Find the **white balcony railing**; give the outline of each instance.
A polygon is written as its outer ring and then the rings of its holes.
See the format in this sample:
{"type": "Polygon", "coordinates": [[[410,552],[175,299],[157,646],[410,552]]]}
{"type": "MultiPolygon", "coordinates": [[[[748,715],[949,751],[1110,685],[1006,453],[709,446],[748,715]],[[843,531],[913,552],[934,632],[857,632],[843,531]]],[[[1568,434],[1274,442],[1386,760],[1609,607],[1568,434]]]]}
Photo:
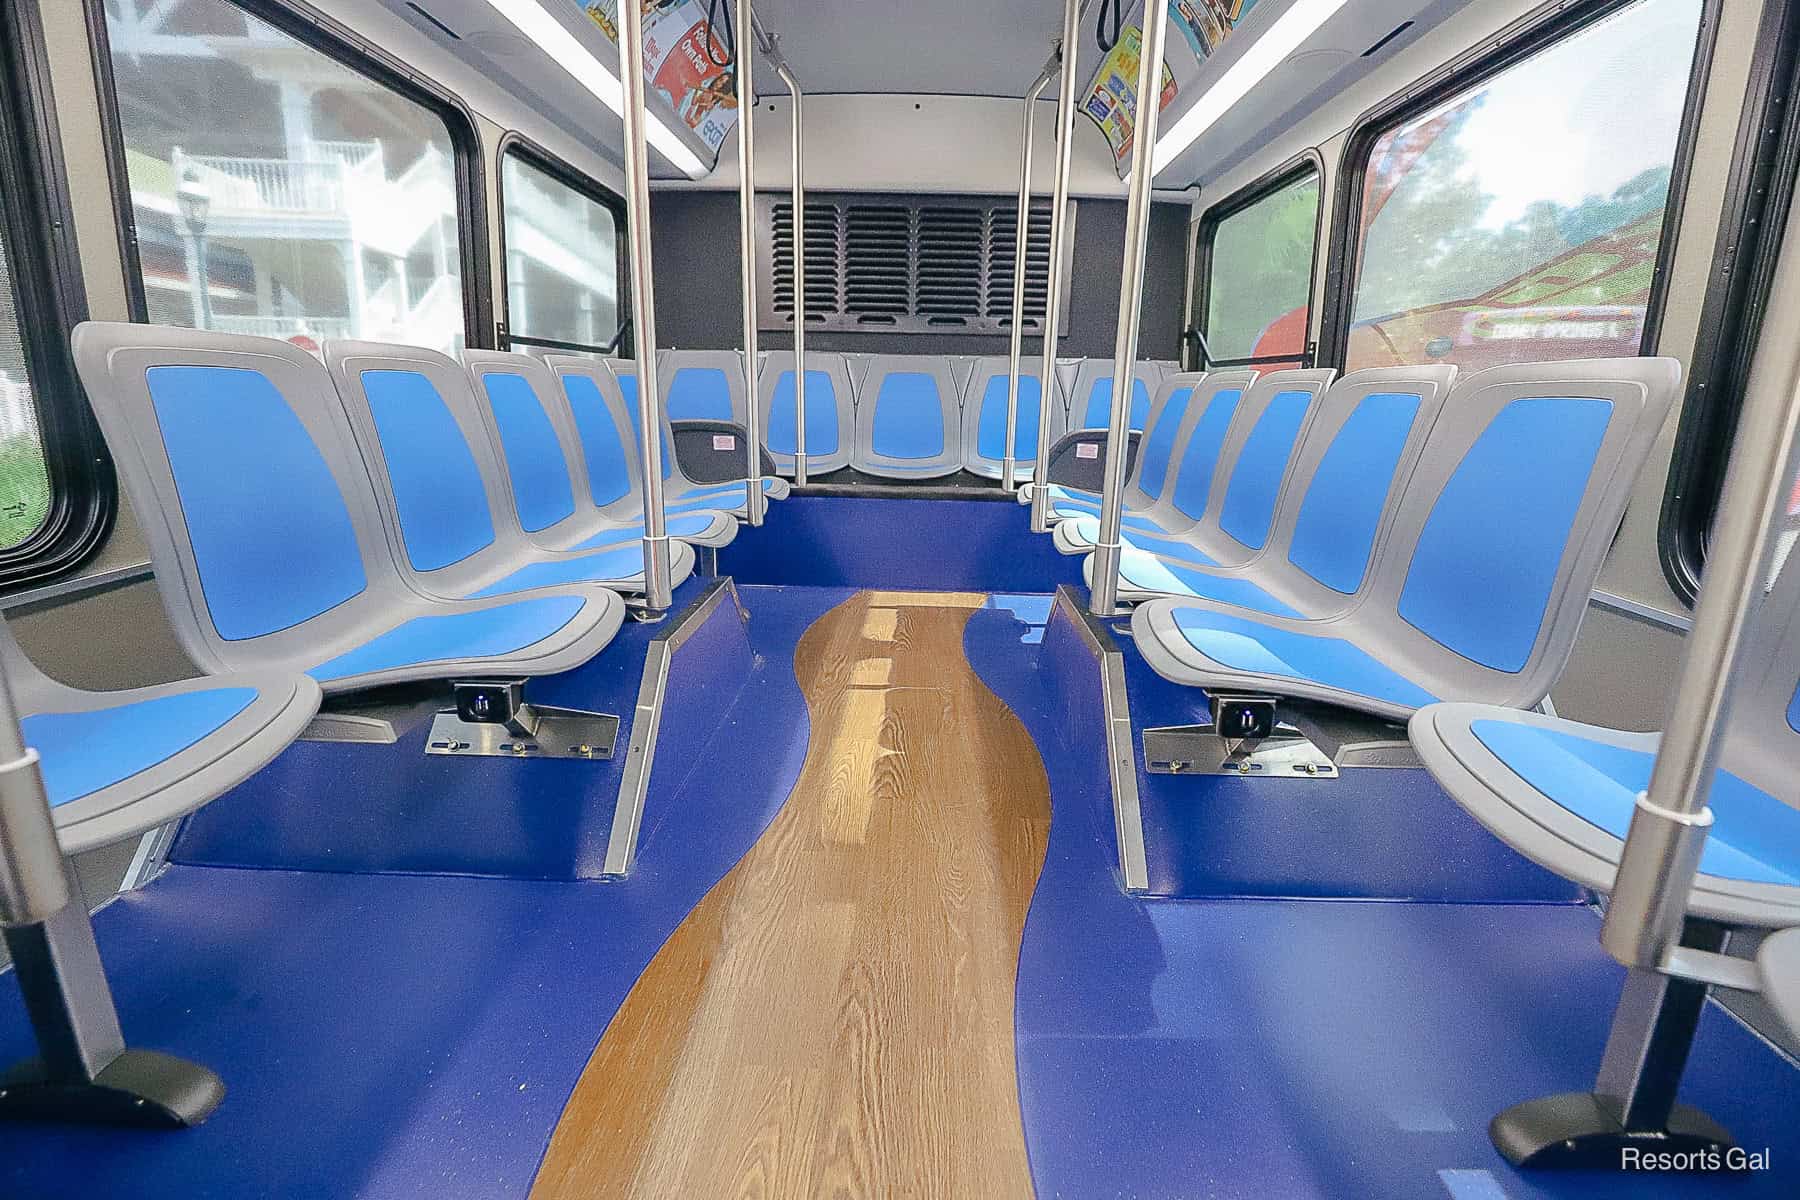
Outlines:
{"type": "Polygon", "coordinates": [[[327,318],[300,316],[239,316],[214,314],[212,328],[218,332],[252,335],[286,340],[298,335],[306,335],[317,341],[335,338],[349,338],[353,332],[349,318],[327,318]]]}

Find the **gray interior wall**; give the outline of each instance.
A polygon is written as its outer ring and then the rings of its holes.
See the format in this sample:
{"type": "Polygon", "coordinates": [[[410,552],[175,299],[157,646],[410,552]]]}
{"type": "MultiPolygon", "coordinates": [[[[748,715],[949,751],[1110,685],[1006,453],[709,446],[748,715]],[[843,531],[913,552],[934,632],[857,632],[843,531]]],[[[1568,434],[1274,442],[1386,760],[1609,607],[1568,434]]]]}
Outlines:
{"type": "MultiPolygon", "coordinates": [[[[739,349],[743,343],[737,197],[735,193],[697,190],[657,190],[652,199],[658,342],[663,349],[739,349]]],[[[1126,209],[1123,200],[1079,200],[1072,260],[1069,325],[1059,352],[1065,356],[1111,358],[1116,334],[1126,209]]],[[[1139,356],[1154,359],[1176,359],[1182,322],[1189,206],[1179,203],[1153,204],[1139,356]]],[[[809,332],[807,346],[819,350],[968,355],[1005,354],[1010,347],[1007,336],[960,334],[899,334],[889,331],[865,333],[809,332]]],[[[771,331],[760,337],[764,349],[791,349],[791,334],[771,331]]],[[[1039,338],[1026,338],[1026,354],[1041,353],[1039,338]]]]}

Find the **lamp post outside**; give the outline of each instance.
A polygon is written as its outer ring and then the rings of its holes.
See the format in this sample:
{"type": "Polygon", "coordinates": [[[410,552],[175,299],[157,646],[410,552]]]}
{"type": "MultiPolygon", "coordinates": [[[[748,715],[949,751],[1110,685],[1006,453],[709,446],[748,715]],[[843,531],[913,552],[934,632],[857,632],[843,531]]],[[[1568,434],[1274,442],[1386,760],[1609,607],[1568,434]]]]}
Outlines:
{"type": "Polygon", "coordinates": [[[193,240],[195,265],[194,274],[198,298],[198,312],[201,329],[212,329],[213,323],[206,231],[211,201],[210,190],[195,171],[190,169],[182,174],[176,194],[177,204],[193,240]]]}

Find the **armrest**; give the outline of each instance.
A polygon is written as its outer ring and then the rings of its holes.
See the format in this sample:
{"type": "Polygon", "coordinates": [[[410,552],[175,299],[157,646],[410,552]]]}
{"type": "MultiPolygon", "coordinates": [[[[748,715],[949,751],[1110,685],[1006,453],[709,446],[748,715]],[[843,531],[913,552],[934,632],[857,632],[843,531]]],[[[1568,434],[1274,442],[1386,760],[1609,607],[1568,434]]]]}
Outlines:
{"type": "MultiPolygon", "coordinates": [[[[740,481],[747,478],[746,429],[735,422],[716,420],[682,420],[671,423],[676,462],[684,476],[699,485],[740,481]]],[[[770,477],[776,474],[773,460],[765,449],[760,452],[763,474],[770,477]]]]}
{"type": "MultiPolygon", "coordinates": [[[[1051,483],[1078,490],[1099,493],[1103,484],[1107,430],[1083,429],[1065,434],[1052,445],[1047,460],[1047,479],[1051,483]]],[[[1143,434],[1134,430],[1129,435],[1125,465],[1128,478],[1133,469],[1143,434]]]]}

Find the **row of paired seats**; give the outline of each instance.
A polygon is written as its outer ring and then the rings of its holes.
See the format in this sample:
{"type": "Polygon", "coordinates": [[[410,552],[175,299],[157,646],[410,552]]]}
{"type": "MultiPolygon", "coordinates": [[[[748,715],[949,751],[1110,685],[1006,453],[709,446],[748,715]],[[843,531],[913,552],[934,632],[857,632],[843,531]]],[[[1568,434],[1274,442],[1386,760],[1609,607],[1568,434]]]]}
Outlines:
{"type": "MultiPolygon", "coordinates": [[[[1006,357],[845,354],[813,351],[806,354],[805,437],[809,476],[848,468],[886,479],[935,479],[964,471],[995,480],[1004,473],[1009,361],[1006,357]]],[[[737,351],[668,351],[659,356],[658,370],[667,413],[678,429],[691,428],[696,434],[727,436],[746,427],[750,392],[737,351]]],[[[796,472],[799,418],[791,351],[760,354],[756,394],[763,443],[775,472],[790,477],[796,472]]],[[[1050,436],[1055,441],[1071,430],[1105,428],[1111,405],[1113,365],[1109,360],[1078,359],[1061,362],[1051,389],[1050,436]]],[[[1015,479],[1031,478],[1042,398],[1039,363],[1021,364],[1015,439],[1015,479]]],[[[1142,361],[1133,369],[1132,429],[1143,429],[1152,396],[1174,365],[1142,361]]]]}
{"type": "MultiPolygon", "coordinates": [[[[628,596],[643,592],[643,520],[632,388],[608,362],[589,358],[468,351],[461,362],[417,347],[355,342],[327,342],[321,360],[283,341],[141,325],[86,323],[73,334],[76,363],[149,544],[158,588],[181,645],[206,678],[107,696],[63,688],[34,669],[9,636],[0,636],[0,656],[19,699],[28,741],[40,749],[60,839],[69,853],[129,836],[181,815],[247,777],[303,731],[326,694],[472,675],[523,677],[574,669],[601,651],[621,628],[628,596]]],[[[664,487],[675,582],[694,572],[695,546],[720,547],[734,538],[746,501],[743,484],[692,485],[665,457],[664,487]]]]}
{"type": "MultiPolygon", "coordinates": [[[[1681,388],[1680,364],[1660,357],[1507,365],[1460,376],[1447,365],[1358,371],[1223,372],[1170,377],[1154,397],[1141,451],[1126,487],[1118,581],[1120,599],[1136,603],[1130,631],[1145,660],[1164,678],[1210,691],[1318,701],[1408,723],[1410,738],[1425,765],[1459,803],[1511,846],[1546,867],[1594,889],[1610,891],[1635,804],[1650,780],[1658,737],[1590,726],[1536,712],[1568,659],[1599,571],[1637,478],[1681,388]]],[[[1800,766],[1800,563],[1790,565],[1760,606],[1710,799],[1714,819],[1688,915],[1734,927],[1800,926],[1800,814],[1793,779],[1800,766]]],[[[1091,584],[1101,509],[1098,496],[1053,484],[1048,501],[1057,548],[1084,555],[1091,584]]]]}

